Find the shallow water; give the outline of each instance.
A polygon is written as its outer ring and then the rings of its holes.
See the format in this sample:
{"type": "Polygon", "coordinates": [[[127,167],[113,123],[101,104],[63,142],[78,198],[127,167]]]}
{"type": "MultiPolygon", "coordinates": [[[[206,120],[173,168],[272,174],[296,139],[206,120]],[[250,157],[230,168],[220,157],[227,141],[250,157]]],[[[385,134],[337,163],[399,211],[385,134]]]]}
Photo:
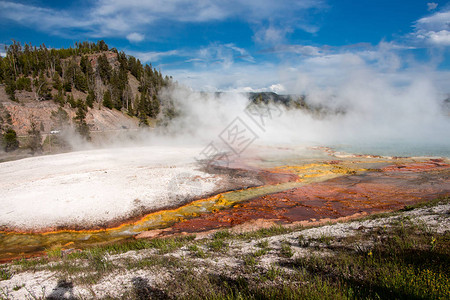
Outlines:
{"type": "Polygon", "coordinates": [[[404,141],[399,140],[391,141],[381,141],[377,143],[368,143],[360,142],[349,144],[332,144],[328,146],[336,151],[356,154],[377,155],[381,156],[414,157],[418,157],[422,156],[429,157],[450,157],[450,143],[443,137],[442,143],[431,143],[404,141]]]}

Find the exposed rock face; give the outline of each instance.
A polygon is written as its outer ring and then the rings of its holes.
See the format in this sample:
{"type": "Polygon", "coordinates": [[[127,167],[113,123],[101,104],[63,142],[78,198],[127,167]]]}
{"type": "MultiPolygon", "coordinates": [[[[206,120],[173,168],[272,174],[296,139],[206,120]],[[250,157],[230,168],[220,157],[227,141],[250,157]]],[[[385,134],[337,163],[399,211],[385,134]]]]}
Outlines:
{"type": "MultiPolygon", "coordinates": [[[[33,93],[21,91],[20,99],[29,99],[29,101],[22,101],[22,103],[18,103],[7,100],[7,96],[4,87],[0,85],[0,101],[2,101],[3,109],[9,112],[13,123],[12,126],[19,136],[27,135],[28,130],[30,130],[30,125],[32,121],[38,124],[39,127],[42,122],[44,129],[42,133],[50,133],[51,130],[58,130],[61,128],[56,128],[54,122],[51,117],[52,112],[58,110],[59,105],[51,101],[42,101],[40,102],[32,101],[33,93]]],[[[138,129],[138,122],[137,118],[133,118],[115,109],[109,109],[102,106],[99,109],[98,105],[89,110],[86,116],[86,121],[91,131],[106,131],[128,129],[138,129]]],[[[76,109],[72,109],[68,104],[64,108],[69,116],[69,123],[73,122],[72,120],[76,113],[76,109]]],[[[82,95],[78,97],[85,99],[82,95]]]]}

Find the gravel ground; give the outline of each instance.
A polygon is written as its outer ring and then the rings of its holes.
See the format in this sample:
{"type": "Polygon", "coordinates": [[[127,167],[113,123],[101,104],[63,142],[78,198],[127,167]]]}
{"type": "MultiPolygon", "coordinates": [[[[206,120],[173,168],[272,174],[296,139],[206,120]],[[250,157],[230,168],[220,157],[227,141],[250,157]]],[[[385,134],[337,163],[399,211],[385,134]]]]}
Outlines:
{"type": "MultiPolygon", "coordinates": [[[[292,251],[293,258],[311,255],[333,255],[333,251],[324,246],[327,238],[334,245],[339,245],[339,239],[353,236],[379,228],[390,226],[394,223],[406,221],[423,226],[430,234],[448,232],[450,228],[450,204],[446,203],[430,207],[424,207],[383,216],[327,225],[304,229],[300,228],[288,233],[250,240],[234,239],[226,239],[228,246],[227,251],[212,251],[208,249],[208,243],[212,241],[211,237],[206,237],[203,244],[198,244],[198,248],[208,254],[203,258],[192,256],[192,249],[186,246],[166,254],[159,254],[157,249],[148,249],[104,256],[105,261],[120,266],[104,276],[94,284],[82,284],[76,285],[61,275],[60,271],[41,270],[37,271],[20,271],[18,267],[13,265],[6,266],[13,275],[10,279],[0,281],[0,296],[9,299],[38,299],[46,297],[59,299],[88,298],[118,297],[131,289],[149,288],[158,284],[163,284],[172,278],[172,272],[177,272],[177,267],[170,267],[152,266],[144,268],[133,269],[127,268],[127,263],[157,256],[165,260],[174,259],[181,263],[191,265],[193,269],[199,271],[206,270],[213,273],[233,272],[243,266],[243,258],[261,249],[261,242],[267,242],[268,251],[258,258],[257,266],[265,270],[286,259],[279,255],[283,244],[288,244],[292,251]],[[302,246],[299,242],[299,236],[304,242],[302,246]]],[[[368,240],[366,244],[350,245],[350,247],[371,247],[368,240]]]]}

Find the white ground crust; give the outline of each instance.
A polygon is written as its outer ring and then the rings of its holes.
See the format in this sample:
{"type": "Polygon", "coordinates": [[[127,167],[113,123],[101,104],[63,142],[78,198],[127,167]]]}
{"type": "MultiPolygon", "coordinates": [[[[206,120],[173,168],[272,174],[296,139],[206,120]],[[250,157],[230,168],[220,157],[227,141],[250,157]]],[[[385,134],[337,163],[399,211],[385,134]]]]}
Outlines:
{"type": "MultiPolygon", "coordinates": [[[[269,243],[270,252],[261,258],[259,265],[267,269],[283,259],[278,254],[282,242],[289,242],[294,252],[294,257],[304,257],[312,254],[317,255],[330,255],[329,252],[319,250],[314,247],[300,247],[298,241],[300,235],[308,239],[328,236],[337,238],[355,235],[361,232],[361,228],[371,229],[389,226],[393,222],[402,220],[407,217],[410,222],[424,225],[432,236],[433,232],[442,233],[450,230],[450,220],[448,216],[450,211],[450,204],[444,204],[429,208],[419,208],[394,216],[376,219],[360,220],[311,228],[280,235],[248,241],[236,240],[230,241],[230,249],[225,253],[206,259],[192,258],[188,249],[184,247],[173,253],[168,253],[163,256],[177,258],[181,260],[191,259],[197,262],[203,262],[205,267],[211,272],[222,272],[226,271],[233,272],[242,262],[241,257],[255,252],[261,248],[255,246],[261,241],[265,240],[269,243]]],[[[158,268],[134,269],[129,270],[124,267],[102,278],[98,283],[91,285],[75,285],[71,288],[58,287],[58,281],[62,276],[56,272],[40,271],[12,272],[13,276],[7,280],[0,281],[0,296],[9,299],[38,299],[53,296],[59,298],[79,297],[83,299],[98,298],[107,296],[118,297],[130,289],[139,281],[151,286],[171,280],[170,272],[177,272],[176,268],[172,270],[158,268]]],[[[125,253],[113,255],[106,255],[106,259],[116,264],[120,264],[121,259],[133,259],[138,260],[157,253],[156,249],[145,249],[138,251],[130,251],[125,253]]],[[[204,251],[208,251],[205,246],[200,246],[204,251]]],[[[288,268],[282,269],[287,272],[288,268]]],[[[360,247],[365,245],[354,245],[360,247]]]]}
{"type": "Polygon", "coordinates": [[[75,152],[55,155],[29,158],[0,164],[0,226],[16,227],[24,229],[35,229],[63,225],[79,225],[100,224],[105,221],[126,217],[140,208],[155,209],[174,205],[186,198],[212,193],[217,189],[221,178],[199,171],[194,159],[201,152],[201,148],[190,148],[160,147],[148,147],[107,149],[75,152]]]}

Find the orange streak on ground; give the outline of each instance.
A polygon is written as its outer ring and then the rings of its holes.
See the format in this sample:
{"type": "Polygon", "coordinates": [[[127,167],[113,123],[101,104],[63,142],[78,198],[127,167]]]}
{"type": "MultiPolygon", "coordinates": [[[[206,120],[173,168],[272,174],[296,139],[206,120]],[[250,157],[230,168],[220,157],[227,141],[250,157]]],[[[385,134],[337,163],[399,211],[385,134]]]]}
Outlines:
{"type": "Polygon", "coordinates": [[[314,221],[322,219],[336,219],[357,214],[367,214],[384,211],[398,209],[408,205],[442,196],[450,196],[449,165],[441,163],[432,163],[424,162],[400,165],[403,167],[393,166],[386,167],[384,172],[371,172],[361,175],[344,176],[319,183],[314,183],[301,187],[281,192],[263,196],[241,203],[237,204],[232,207],[213,214],[203,215],[197,218],[175,224],[169,231],[165,231],[165,235],[175,234],[183,232],[201,232],[223,227],[231,227],[256,220],[263,219],[277,220],[283,223],[295,223],[305,221],[314,221]],[[435,174],[427,171],[441,171],[435,174]],[[424,181],[423,176],[427,177],[424,181]]]}
{"type": "Polygon", "coordinates": [[[162,235],[167,235],[185,232],[200,232],[223,227],[230,227],[258,220],[276,220],[283,223],[292,224],[300,222],[313,222],[324,219],[335,220],[351,216],[401,208],[405,205],[450,194],[450,165],[440,160],[430,160],[422,162],[402,162],[373,171],[357,168],[352,168],[344,162],[338,161],[300,166],[286,166],[268,170],[262,170],[257,174],[261,180],[270,185],[295,181],[308,180],[312,177],[328,176],[331,172],[340,176],[323,182],[310,183],[304,186],[253,198],[250,200],[233,204],[229,203],[226,196],[231,192],[227,192],[194,201],[176,208],[152,212],[140,218],[123,222],[117,226],[102,229],[78,230],[69,229],[53,230],[49,228],[40,232],[28,232],[0,231],[0,233],[8,235],[34,234],[43,236],[62,233],[85,234],[106,233],[123,230],[143,224],[153,218],[169,222],[165,226],[176,223],[169,228],[165,229],[162,235]],[[198,215],[189,210],[190,206],[206,208],[210,213],[198,215]],[[187,215],[191,219],[183,219],[187,215]]]}
{"type": "Polygon", "coordinates": [[[133,225],[138,225],[144,223],[148,219],[152,217],[152,216],[161,215],[165,213],[175,212],[179,211],[184,208],[190,206],[200,205],[205,202],[213,200],[221,195],[227,193],[223,193],[204,199],[196,200],[194,201],[174,209],[164,210],[151,213],[146,215],[142,217],[137,221],[131,221],[125,222],[115,227],[111,227],[102,229],[82,230],[63,229],[61,230],[43,229],[46,231],[35,231],[31,232],[23,231],[0,231],[0,233],[9,235],[10,234],[38,234],[45,235],[63,233],[95,233],[115,231],[122,229],[126,226],[133,225]]]}
{"type": "MultiPolygon", "coordinates": [[[[97,233],[103,233],[117,231],[129,226],[134,226],[144,224],[145,222],[153,217],[159,216],[164,219],[164,215],[169,215],[172,213],[176,214],[187,208],[197,206],[202,206],[206,203],[215,203],[218,207],[228,205],[224,197],[225,196],[234,191],[230,191],[217,194],[213,196],[193,201],[173,209],[166,209],[153,212],[140,217],[136,221],[136,219],[126,221],[116,226],[98,229],[83,229],[79,230],[73,229],[62,229],[46,228],[34,231],[0,230],[1,234],[9,235],[26,234],[36,234],[47,235],[65,233],[84,233],[88,234],[97,233]]],[[[267,184],[271,184],[273,185],[297,180],[298,176],[287,171],[277,173],[276,175],[268,171],[262,170],[257,175],[267,184]]],[[[259,187],[249,187],[244,190],[251,190],[259,187]]],[[[213,208],[213,212],[218,210],[213,208]]],[[[172,220],[165,219],[168,221],[174,221],[172,220]]]]}

